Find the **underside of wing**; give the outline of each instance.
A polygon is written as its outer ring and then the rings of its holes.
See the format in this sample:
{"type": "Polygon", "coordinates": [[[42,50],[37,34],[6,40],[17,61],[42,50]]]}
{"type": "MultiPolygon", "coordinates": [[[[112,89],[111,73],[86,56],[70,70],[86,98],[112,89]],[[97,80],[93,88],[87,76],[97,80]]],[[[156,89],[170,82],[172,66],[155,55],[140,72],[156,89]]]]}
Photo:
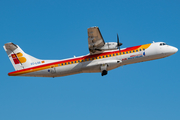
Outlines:
{"type": "Polygon", "coordinates": [[[88,43],[90,54],[95,54],[103,52],[101,49],[105,44],[104,40],[98,27],[92,27],[88,28],[88,43]]]}

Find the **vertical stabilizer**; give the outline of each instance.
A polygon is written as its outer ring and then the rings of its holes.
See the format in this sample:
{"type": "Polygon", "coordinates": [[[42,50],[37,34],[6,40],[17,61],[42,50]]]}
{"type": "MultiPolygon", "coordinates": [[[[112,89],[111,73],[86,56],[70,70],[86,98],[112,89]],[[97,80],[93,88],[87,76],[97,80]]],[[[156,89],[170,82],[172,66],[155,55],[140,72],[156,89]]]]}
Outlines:
{"type": "Polygon", "coordinates": [[[19,70],[30,67],[35,66],[35,64],[41,64],[42,62],[42,60],[38,59],[37,59],[25,53],[19,46],[12,43],[7,43],[3,46],[9,58],[15,69],[15,70],[19,70]]]}

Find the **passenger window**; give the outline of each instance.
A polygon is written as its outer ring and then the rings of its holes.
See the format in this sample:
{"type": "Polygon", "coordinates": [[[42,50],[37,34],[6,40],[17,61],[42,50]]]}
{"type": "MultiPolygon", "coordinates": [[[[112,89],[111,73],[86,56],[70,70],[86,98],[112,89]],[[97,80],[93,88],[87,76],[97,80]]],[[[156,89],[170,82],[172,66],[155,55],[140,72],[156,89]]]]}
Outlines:
{"type": "Polygon", "coordinates": [[[74,63],[72,62],[71,62],[72,64],[74,63]]]}
{"type": "Polygon", "coordinates": [[[77,61],[80,62],[80,60],[77,61]]]}
{"type": "Polygon", "coordinates": [[[135,51],[138,52],[138,50],[135,51]]]}
{"type": "Polygon", "coordinates": [[[128,52],[131,53],[131,51],[128,52]]]}
{"type": "Polygon", "coordinates": [[[61,65],[63,66],[63,62],[61,65]]]}
{"type": "Polygon", "coordinates": [[[108,57],[108,55],[105,56],[108,57]]]}
{"type": "Polygon", "coordinates": [[[63,63],[66,65],[68,63],[63,63]]]}
{"type": "Polygon", "coordinates": [[[108,56],[111,57],[111,55],[108,56]]]}
{"type": "Polygon", "coordinates": [[[128,51],[125,53],[128,54],[128,51]]]}
{"type": "Polygon", "coordinates": [[[101,57],[98,58],[101,59],[101,57]]]}
{"type": "Polygon", "coordinates": [[[70,62],[67,63],[70,64],[70,62]]]}
{"type": "Polygon", "coordinates": [[[77,62],[75,61],[74,61],[75,63],[77,62]]]}
{"type": "Polygon", "coordinates": [[[94,58],[91,59],[94,60],[94,58]]]}
{"type": "Polygon", "coordinates": [[[122,53],[125,54],[125,52],[122,53]]]}
{"type": "Polygon", "coordinates": [[[145,50],[144,47],[143,50],[145,50]]]}
{"type": "Polygon", "coordinates": [[[134,49],[133,52],[135,52],[134,49]]]}
{"type": "Polygon", "coordinates": [[[138,50],[141,51],[141,50],[142,49],[138,50]]]}
{"type": "Polygon", "coordinates": [[[103,58],[105,57],[103,56],[102,56],[103,58]]]}
{"type": "Polygon", "coordinates": [[[118,53],[115,54],[118,55],[118,53]]]}

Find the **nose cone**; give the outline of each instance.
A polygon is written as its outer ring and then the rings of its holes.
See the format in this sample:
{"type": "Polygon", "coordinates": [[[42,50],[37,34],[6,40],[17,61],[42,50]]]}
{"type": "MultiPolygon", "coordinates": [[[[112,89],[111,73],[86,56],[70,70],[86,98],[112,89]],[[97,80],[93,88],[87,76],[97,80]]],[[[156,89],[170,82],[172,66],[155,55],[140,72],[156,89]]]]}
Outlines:
{"type": "Polygon", "coordinates": [[[173,53],[175,53],[179,50],[175,47],[173,47],[172,50],[173,53]]]}
{"type": "Polygon", "coordinates": [[[170,46],[164,47],[165,49],[164,48],[164,53],[167,54],[171,55],[175,54],[178,50],[176,47],[170,46]]]}

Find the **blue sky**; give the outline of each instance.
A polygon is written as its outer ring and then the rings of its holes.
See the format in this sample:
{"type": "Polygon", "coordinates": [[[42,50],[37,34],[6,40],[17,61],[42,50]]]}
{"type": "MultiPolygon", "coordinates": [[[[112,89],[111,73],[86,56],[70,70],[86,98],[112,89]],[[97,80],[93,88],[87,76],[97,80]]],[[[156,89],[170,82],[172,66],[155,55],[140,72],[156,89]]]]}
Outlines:
{"type": "MultiPolygon", "coordinates": [[[[11,77],[6,74],[15,70],[9,60],[3,48],[0,50],[1,56],[0,61],[2,65],[1,69],[0,92],[0,120],[37,120],[41,119],[46,120],[98,120],[108,120],[112,119],[117,120],[180,120],[180,93],[179,64],[180,54],[179,52],[169,57],[162,59],[129,65],[115,69],[109,72],[107,76],[101,77],[101,73],[79,74],[70,76],[54,78],[20,77],[11,77]]],[[[153,0],[149,1],[141,0],[112,0],[108,1],[96,0],[87,1],[81,0],[76,1],[72,0],[36,0],[27,1],[0,0],[0,42],[1,46],[8,42],[12,42],[19,45],[25,52],[35,57],[42,59],[60,59],[88,54],[87,28],[98,25],[106,42],[116,42],[116,33],[119,33],[120,39],[123,44],[123,47],[127,47],[149,43],[153,41],[163,41],[170,45],[180,48],[180,13],[179,0],[153,0]]]]}

